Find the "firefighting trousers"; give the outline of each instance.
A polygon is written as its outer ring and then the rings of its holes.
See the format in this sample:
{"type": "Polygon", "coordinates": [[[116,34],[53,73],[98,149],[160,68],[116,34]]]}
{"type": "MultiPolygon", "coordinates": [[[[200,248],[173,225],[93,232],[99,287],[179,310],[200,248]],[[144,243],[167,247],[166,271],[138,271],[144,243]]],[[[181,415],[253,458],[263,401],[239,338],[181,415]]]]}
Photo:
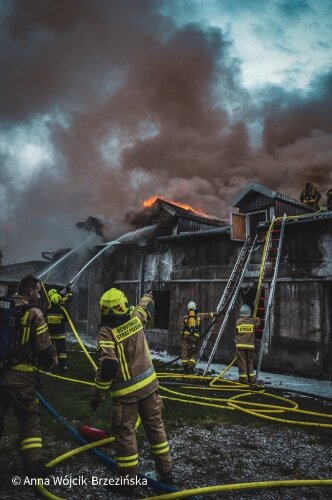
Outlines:
{"type": "Polygon", "coordinates": [[[196,366],[198,354],[198,338],[191,335],[185,334],[183,335],[182,344],[181,359],[183,367],[188,366],[189,368],[193,368],[196,366]]]}
{"type": "Polygon", "coordinates": [[[0,438],[4,432],[4,423],[7,412],[10,406],[12,407],[19,424],[19,431],[20,449],[25,465],[28,466],[40,462],[42,458],[42,438],[40,422],[41,418],[40,416],[38,400],[35,393],[35,374],[16,371],[10,369],[1,377],[0,384],[0,438]]]}
{"type": "Polygon", "coordinates": [[[122,476],[128,475],[132,477],[136,475],[138,470],[138,453],[135,429],[135,424],[139,415],[142,421],[155,463],[157,472],[162,476],[168,474],[172,468],[172,462],[170,457],[169,448],[165,432],[162,416],[163,403],[157,391],[141,400],[131,403],[127,403],[120,401],[113,401],[112,406],[112,429],[115,439],[115,444],[116,458],[118,474],[122,476]]]}
{"type": "Polygon", "coordinates": [[[53,343],[56,349],[58,361],[58,365],[60,369],[67,367],[67,357],[66,344],[66,340],[64,336],[60,338],[55,338],[51,336],[52,343],[53,343]]]}
{"type": "Polygon", "coordinates": [[[245,383],[254,383],[255,379],[253,364],[254,354],[254,349],[237,349],[237,360],[239,376],[239,381],[245,383]]]}

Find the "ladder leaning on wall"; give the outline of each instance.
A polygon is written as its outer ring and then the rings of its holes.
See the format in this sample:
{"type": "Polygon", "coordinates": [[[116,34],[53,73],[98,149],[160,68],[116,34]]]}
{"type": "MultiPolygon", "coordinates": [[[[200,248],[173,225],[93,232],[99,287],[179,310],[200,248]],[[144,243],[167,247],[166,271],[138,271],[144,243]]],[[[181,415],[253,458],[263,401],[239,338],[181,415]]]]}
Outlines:
{"type": "Polygon", "coordinates": [[[256,374],[256,382],[259,377],[261,364],[262,360],[263,352],[267,352],[269,343],[269,319],[273,301],[279,265],[284,234],[285,222],[287,217],[285,213],[282,218],[273,219],[267,232],[265,242],[261,264],[260,272],[255,301],[255,306],[253,316],[260,318],[260,324],[255,331],[260,333],[261,339],[256,374]],[[267,285],[270,281],[270,286],[267,285]]]}
{"type": "Polygon", "coordinates": [[[228,304],[224,317],[213,322],[209,331],[206,335],[202,344],[199,354],[199,358],[201,357],[205,349],[211,334],[217,334],[216,339],[213,346],[206,366],[204,371],[204,375],[206,374],[212,362],[230,314],[233,308],[239,292],[244,275],[250,260],[257,241],[257,234],[254,239],[247,238],[244,243],[223,293],[217,307],[217,312],[223,312],[227,305],[228,304]]]}

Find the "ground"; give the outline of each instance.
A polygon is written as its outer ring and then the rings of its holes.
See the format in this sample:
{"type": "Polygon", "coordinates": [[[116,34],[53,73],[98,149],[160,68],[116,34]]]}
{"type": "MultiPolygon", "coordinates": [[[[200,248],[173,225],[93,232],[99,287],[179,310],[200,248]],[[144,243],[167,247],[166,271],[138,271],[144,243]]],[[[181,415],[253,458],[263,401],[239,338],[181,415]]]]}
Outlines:
{"type": "MultiPolygon", "coordinates": [[[[179,490],[211,485],[285,479],[331,479],[332,447],[332,429],[308,427],[265,420],[234,410],[201,406],[164,399],[164,417],[174,462],[174,474],[179,490]]],[[[110,431],[110,402],[105,403],[95,414],[89,408],[90,387],[42,376],[44,385],[40,392],[66,419],[76,429],[85,423],[110,431]]],[[[1,444],[1,471],[6,473],[5,483],[0,492],[0,499],[12,500],[40,498],[33,486],[11,486],[12,476],[23,477],[22,465],[17,450],[17,426],[11,413],[7,418],[6,434],[1,444]]],[[[300,487],[244,491],[217,494],[209,498],[250,499],[268,500],[283,499],[323,499],[332,498],[332,487],[300,487]]],[[[43,408],[43,422],[45,457],[47,461],[78,446],[64,428],[63,424],[52,417],[43,408]]],[[[60,464],[54,472],[57,477],[77,478],[84,477],[90,480],[92,476],[111,477],[111,471],[95,457],[88,453],[83,453],[60,464]]],[[[93,499],[121,498],[108,491],[105,486],[80,485],[70,487],[54,485],[52,477],[49,490],[60,497],[73,500],[84,496],[86,500],[93,499]]],[[[332,400],[281,391],[272,391],[274,395],[283,396],[297,402],[303,409],[332,414],[332,400]]],[[[93,372],[79,353],[73,352],[71,356],[70,377],[88,380],[93,379],[93,372]]],[[[139,428],[138,435],[141,474],[154,470],[143,430],[139,428]]],[[[158,493],[148,488],[137,490],[136,498],[143,498],[158,493]]],[[[114,458],[113,449],[109,445],[102,450],[114,458]]],[[[180,386],[166,385],[168,389],[186,392],[180,386]]],[[[323,421],[315,417],[301,416],[300,420],[323,421]]],[[[226,398],[232,396],[231,391],[217,397],[226,398]]],[[[257,393],[255,401],[263,400],[264,396],[257,393]]],[[[296,418],[289,415],[279,414],[279,418],[296,418]]],[[[171,397],[173,395],[162,390],[161,395],[171,397]]],[[[197,395],[202,393],[198,391],[190,391],[197,395]]]]}

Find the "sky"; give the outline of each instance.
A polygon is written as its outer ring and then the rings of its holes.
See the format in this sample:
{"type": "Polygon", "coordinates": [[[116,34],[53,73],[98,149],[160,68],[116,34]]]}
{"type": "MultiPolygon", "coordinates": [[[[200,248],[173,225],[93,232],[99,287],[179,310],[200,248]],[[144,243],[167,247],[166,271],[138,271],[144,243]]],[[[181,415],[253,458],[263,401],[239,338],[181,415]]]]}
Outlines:
{"type": "Polygon", "coordinates": [[[307,180],[317,183],[325,202],[325,194],[332,184],[332,0],[93,0],[0,0],[0,203],[0,246],[6,263],[40,258],[40,252],[74,245],[83,239],[75,223],[93,215],[108,223],[110,239],[129,230],[126,214],[139,209],[144,199],[158,194],[220,217],[228,217],[232,198],[248,182],[258,182],[297,199],[307,180]]]}

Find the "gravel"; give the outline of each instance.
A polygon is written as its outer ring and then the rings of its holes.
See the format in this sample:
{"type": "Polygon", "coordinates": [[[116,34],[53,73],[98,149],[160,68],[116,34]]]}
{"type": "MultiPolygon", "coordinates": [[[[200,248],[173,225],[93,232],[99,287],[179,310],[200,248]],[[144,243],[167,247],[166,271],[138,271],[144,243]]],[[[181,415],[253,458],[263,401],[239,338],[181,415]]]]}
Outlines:
{"type": "MultiPolygon", "coordinates": [[[[178,489],[188,489],[210,485],[290,479],[332,479],[332,455],[331,440],[321,433],[297,427],[284,425],[249,426],[234,424],[221,424],[211,428],[207,428],[195,426],[178,428],[168,434],[174,462],[174,475],[178,489]]],[[[296,488],[262,489],[217,494],[209,498],[226,498],[231,500],[252,499],[272,500],[283,499],[325,499],[332,498],[332,487],[298,487],[296,488]]],[[[111,472],[91,454],[85,453],[58,465],[55,476],[70,479],[87,478],[91,481],[92,476],[103,478],[111,478],[111,472]]],[[[22,466],[18,454],[6,454],[1,471],[8,469],[4,487],[0,491],[0,499],[8,500],[31,499],[40,498],[32,485],[14,486],[10,485],[12,476],[17,475],[24,481],[22,466]]],[[[87,500],[97,499],[122,498],[102,486],[83,485],[64,486],[54,485],[51,475],[49,489],[52,493],[69,500],[83,498],[87,500]]],[[[76,446],[71,440],[64,442],[45,438],[45,452],[48,460],[76,446]]],[[[145,442],[140,448],[140,472],[145,473],[154,470],[153,461],[149,454],[149,446],[145,442]]],[[[152,490],[139,488],[135,497],[142,498],[155,494],[152,490]]],[[[5,449],[14,449],[16,439],[12,436],[4,438],[5,449]]],[[[109,448],[106,452],[113,456],[113,450],[109,448]]]]}

